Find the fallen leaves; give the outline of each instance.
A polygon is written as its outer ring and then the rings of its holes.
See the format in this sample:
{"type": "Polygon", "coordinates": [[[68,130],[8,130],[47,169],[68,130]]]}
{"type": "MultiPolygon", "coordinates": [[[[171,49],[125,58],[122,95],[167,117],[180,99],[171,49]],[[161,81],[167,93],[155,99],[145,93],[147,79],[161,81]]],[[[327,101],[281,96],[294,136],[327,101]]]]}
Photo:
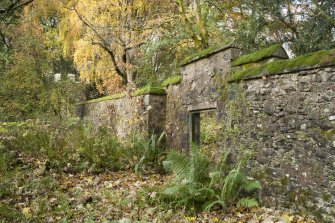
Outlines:
{"type": "Polygon", "coordinates": [[[43,171],[42,164],[37,162],[35,172],[29,169],[21,170],[8,179],[11,183],[11,189],[12,193],[0,201],[0,205],[5,204],[10,206],[17,210],[28,220],[32,222],[46,222],[50,223],[57,222],[106,222],[110,221],[119,222],[171,222],[186,223],[190,222],[223,223],[315,223],[313,221],[297,215],[264,207],[250,210],[236,209],[219,210],[210,212],[204,212],[193,215],[187,214],[183,209],[177,210],[172,210],[165,206],[161,206],[157,200],[158,196],[157,190],[171,177],[157,174],[152,174],[140,177],[134,173],[129,171],[107,172],[99,174],[86,173],[82,173],[74,175],[71,174],[43,171]]]}
{"type": "Polygon", "coordinates": [[[23,211],[21,211],[24,216],[28,219],[32,219],[32,213],[30,208],[28,207],[26,207],[21,210],[23,211]]]}

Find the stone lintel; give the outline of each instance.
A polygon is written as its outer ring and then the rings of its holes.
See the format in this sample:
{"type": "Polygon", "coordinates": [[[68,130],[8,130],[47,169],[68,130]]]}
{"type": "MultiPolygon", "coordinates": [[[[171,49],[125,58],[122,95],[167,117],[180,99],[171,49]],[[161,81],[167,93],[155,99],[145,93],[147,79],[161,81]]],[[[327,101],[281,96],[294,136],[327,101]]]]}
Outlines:
{"type": "Polygon", "coordinates": [[[203,102],[205,103],[201,103],[196,105],[192,105],[188,106],[188,110],[189,112],[202,111],[209,110],[213,110],[217,109],[217,102],[203,102]]]}

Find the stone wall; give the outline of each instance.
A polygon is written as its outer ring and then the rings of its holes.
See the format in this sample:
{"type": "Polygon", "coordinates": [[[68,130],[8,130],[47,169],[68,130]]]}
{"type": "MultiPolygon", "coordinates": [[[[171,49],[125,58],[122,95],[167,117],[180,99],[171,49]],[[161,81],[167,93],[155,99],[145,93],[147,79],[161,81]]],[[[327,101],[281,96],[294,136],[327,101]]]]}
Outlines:
{"type": "MultiPolygon", "coordinates": [[[[335,210],[335,68],[330,68],[315,69],[286,74],[270,76],[266,78],[261,78],[246,80],[241,84],[246,93],[247,110],[243,111],[244,116],[238,127],[242,130],[240,137],[240,144],[251,145],[255,153],[255,157],[251,164],[255,176],[262,181],[264,188],[262,192],[265,203],[270,204],[301,209],[305,208],[316,215],[325,215],[329,222],[334,222],[335,210]]],[[[236,95],[236,84],[229,84],[229,95],[236,95]]],[[[229,99],[234,100],[234,96],[229,99]]]]}
{"type": "Polygon", "coordinates": [[[121,138],[125,137],[132,131],[143,131],[149,134],[155,133],[159,134],[164,130],[166,97],[165,95],[152,95],[148,94],[134,97],[129,97],[84,104],[77,106],[77,115],[82,117],[86,121],[96,126],[104,126],[112,129],[115,135],[121,138]]]}
{"type": "MultiPolygon", "coordinates": [[[[335,68],[331,66],[303,70],[269,76],[260,76],[238,82],[223,84],[226,76],[230,74],[232,61],[240,55],[240,49],[228,46],[203,57],[189,62],[181,67],[182,81],[177,85],[171,85],[166,89],[167,95],[163,96],[147,95],[93,103],[84,105],[83,118],[97,125],[106,125],[113,129],[118,136],[125,137],[131,129],[143,130],[151,133],[166,130],[168,147],[183,150],[187,150],[193,137],[193,127],[190,123],[194,115],[205,110],[216,110],[218,123],[225,123],[229,119],[235,116],[239,116],[239,120],[230,122],[232,128],[238,129],[238,140],[233,149],[237,150],[242,147],[252,150],[255,156],[250,160],[249,165],[252,175],[263,183],[263,187],[261,199],[266,204],[290,207],[300,210],[307,209],[325,222],[335,222],[335,185],[335,68]],[[229,111],[229,104],[238,99],[244,103],[236,106],[234,111],[229,111]]],[[[223,147],[222,140],[218,138],[218,149],[223,147]]],[[[224,138],[232,141],[225,134],[224,138]]],[[[221,135],[225,133],[223,128],[221,135]]]]}
{"type": "Polygon", "coordinates": [[[220,51],[201,59],[193,61],[181,67],[182,80],[180,84],[169,86],[167,90],[167,105],[166,130],[168,138],[167,143],[170,148],[178,148],[184,150],[188,150],[190,143],[190,131],[189,124],[190,114],[197,111],[212,109],[217,109],[220,102],[220,99],[217,87],[216,80],[221,78],[216,74],[223,74],[227,72],[230,66],[232,60],[240,55],[240,50],[231,46],[221,49],[220,51]]]}
{"type": "MultiPolygon", "coordinates": [[[[250,161],[249,165],[252,175],[263,183],[261,199],[264,204],[293,208],[297,210],[305,210],[319,217],[320,221],[329,222],[335,222],[335,190],[335,68],[330,67],[303,70],[296,72],[244,80],[239,83],[229,83],[223,86],[228,88],[225,102],[221,97],[223,93],[217,86],[222,86],[223,79],[229,73],[231,61],[239,55],[239,50],[234,48],[227,48],[222,51],[187,64],[181,68],[182,80],[179,85],[169,86],[167,90],[167,105],[166,130],[168,134],[168,147],[186,150],[190,146],[190,118],[194,111],[201,112],[201,110],[216,109],[218,122],[223,123],[229,118],[227,114],[234,115],[240,113],[240,120],[232,123],[233,127],[239,131],[238,142],[234,149],[245,147],[253,151],[255,156],[250,161]],[[244,97],[244,105],[237,106],[235,112],[229,113],[226,105],[237,98],[244,97]]],[[[220,138],[218,138],[218,146],[221,147],[220,138]]]]}

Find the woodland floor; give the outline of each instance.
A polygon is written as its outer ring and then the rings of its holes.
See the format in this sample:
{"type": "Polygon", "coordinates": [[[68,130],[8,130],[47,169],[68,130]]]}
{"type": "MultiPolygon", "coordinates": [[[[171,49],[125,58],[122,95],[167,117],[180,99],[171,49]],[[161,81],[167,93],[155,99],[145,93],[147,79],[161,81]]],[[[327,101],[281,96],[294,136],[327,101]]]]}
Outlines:
{"type": "Polygon", "coordinates": [[[201,213],[196,215],[188,214],[181,209],[177,211],[159,204],[156,191],[170,176],[155,174],[149,174],[145,176],[138,176],[130,171],[107,172],[96,174],[88,173],[75,175],[63,173],[59,174],[46,169],[45,164],[35,160],[23,161],[20,169],[4,177],[0,175],[0,222],[116,222],[195,222],[256,223],[260,222],[267,223],[293,223],[316,222],[289,212],[278,211],[265,207],[249,210],[230,209],[223,211],[221,210],[201,213]]]}

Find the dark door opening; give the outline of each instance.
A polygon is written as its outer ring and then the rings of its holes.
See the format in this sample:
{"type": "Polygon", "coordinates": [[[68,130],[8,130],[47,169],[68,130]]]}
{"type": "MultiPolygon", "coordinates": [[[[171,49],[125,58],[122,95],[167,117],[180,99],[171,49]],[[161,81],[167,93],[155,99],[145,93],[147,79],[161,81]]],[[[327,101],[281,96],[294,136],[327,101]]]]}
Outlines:
{"type": "Polygon", "coordinates": [[[207,109],[209,110],[204,110],[194,111],[190,112],[189,126],[190,128],[190,143],[195,145],[202,146],[212,143],[214,143],[216,136],[218,128],[218,124],[217,120],[216,109],[207,109]]]}

